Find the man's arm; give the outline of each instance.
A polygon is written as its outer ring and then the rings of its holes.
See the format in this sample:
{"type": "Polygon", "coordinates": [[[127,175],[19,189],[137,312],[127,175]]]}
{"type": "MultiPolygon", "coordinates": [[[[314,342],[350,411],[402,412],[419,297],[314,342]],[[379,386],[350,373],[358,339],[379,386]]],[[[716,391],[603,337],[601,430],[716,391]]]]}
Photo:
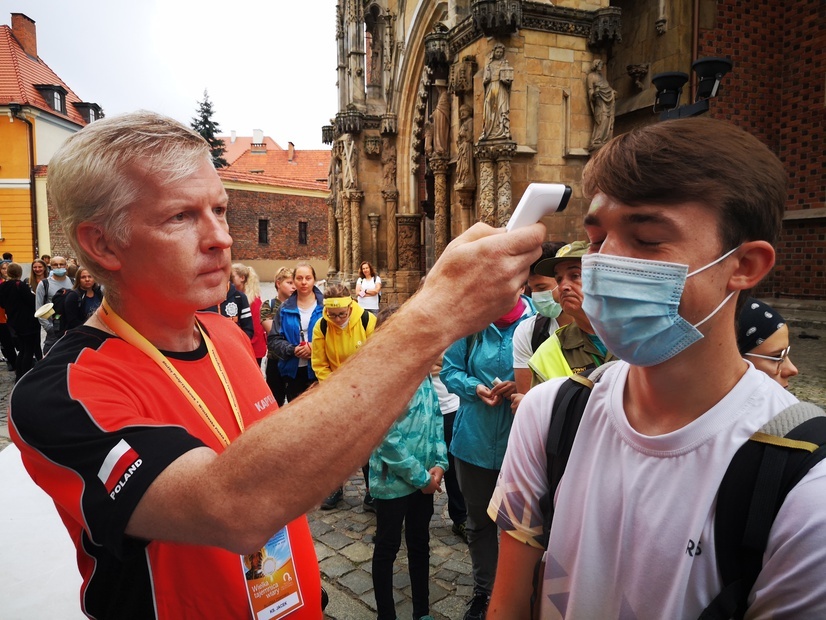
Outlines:
{"type": "Polygon", "coordinates": [[[212,545],[243,553],[258,548],[277,530],[317,505],[332,489],[362,464],[406,405],[436,359],[452,341],[479,330],[514,306],[530,264],[538,258],[545,233],[544,225],[535,225],[507,233],[478,223],[450,244],[433,268],[421,292],[405,304],[369,341],[322,385],[309,391],[275,414],[252,426],[219,456],[206,448],[193,449],[179,458],[156,479],[140,501],[129,522],[127,533],[135,537],[212,545]],[[494,270],[498,275],[498,295],[493,295],[477,283],[486,281],[494,270]],[[455,299],[463,299],[462,321],[454,320],[455,299]]]}
{"type": "MultiPolygon", "coordinates": [[[[487,613],[488,619],[531,619],[530,601],[534,586],[534,577],[537,563],[541,560],[543,554],[542,550],[519,541],[504,531],[500,537],[499,556],[494,587],[487,613]]],[[[539,575],[540,584],[543,577],[539,575]]]]}

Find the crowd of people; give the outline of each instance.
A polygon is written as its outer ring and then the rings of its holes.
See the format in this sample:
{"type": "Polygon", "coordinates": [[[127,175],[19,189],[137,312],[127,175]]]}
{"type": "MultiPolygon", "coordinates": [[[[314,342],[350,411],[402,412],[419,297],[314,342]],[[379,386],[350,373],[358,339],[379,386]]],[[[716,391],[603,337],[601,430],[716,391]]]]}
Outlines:
{"type": "MultiPolygon", "coordinates": [[[[694,118],[655,124],[615,138],[591,157],[582,181],[589,204],[582,238],[549,244],[541,223],[506,233],[478,223],[449,245],[414,296],[398,309],[380,302],[383,282],[370,262],[361,263],[354,290],[338,283],[319,288],[313,266],[305,261],[275,272],[275,298],[262,300],[256,270],[231,261],[226,195],[203,139],[170,118],[142,112],[97,121],[71,137],[50,162],[48,192],[80,262],[73,285],[65,258],[32,270],[34,290],[17,263],[6,265],[0,298],[19,365],[22,352],[30,366],[11,396],[10,431],[34,480],[50,494],[78,550],[84,613],[97,618],[239,617],[279,609],[291,618],[321,619],[323,592],[306,513],[315,507],[338,508],[343,480],[362,467],[368,491],[362,506],[377,515],[372,574],[379,620],[396,618],[391,575],[405,533],[415,620],[429,620],[429,530],[434,494],[446,486],[453,531],[469,544],[474,589],[463,618],[696,618],[730,586],[717,567],[714,534],[718,488],[737,450],[798,402],[785,388],[797,371],[791,361],[788,329],[778,312],[748,295],[773,266],[785,198],[785,177],[778,158],[750,134],[721,121],[694,118]],[[569,378],[591,390],[565,448],[567,467],[555,482],[549,428],[571,410],[556,401],[568,391],[569,378]],[[40,359],[25,339],[39,305],[53,304],[59,290],[68,288],[82,325],[39,313],[49,353],[40,359]]],[[[730,616],[817,617],[826,613],[826,588],[815,569],[826,557],[825,467],[812,460],[781,499],[752,580],[733,596],[730,616]]]]}

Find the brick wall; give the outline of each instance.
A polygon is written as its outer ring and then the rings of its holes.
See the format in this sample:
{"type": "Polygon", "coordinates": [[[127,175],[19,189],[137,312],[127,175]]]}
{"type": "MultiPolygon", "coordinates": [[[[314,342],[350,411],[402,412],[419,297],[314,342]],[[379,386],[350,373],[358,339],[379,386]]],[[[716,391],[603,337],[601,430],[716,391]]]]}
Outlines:
{"type": "MultiPolygon", "coordinates": [[[[774,0],[758,3],[747,0],[721,0],[717,5],[714,28],[701,31],[698,56],[728,56],[734,63],[734,69],[723,81],[721,97],[711,100],[711,115],[732,121],[762,139],[781,159],[790,178],[786,208],[788,212],[825,208],[826,178],[824,126],[826,122],[826,98],[823,69],[826,64],[826,34],[813,2],[806,0],[774,0]]],[[[823,272],[826,259],[826,217],[798,220],[786,220],[778,250],[777,266],[756,292],[761,295],[817,299],[826,299],[826,279],[823,272]]]]}
{"type": "Polygon", "coordinates": [[[327,259],[327,207],[324,198],[228,189],[229,203],[229,220],[230,232],[233,238],[232,256],[234,261],[257,260],[276,260],[327,259]],[[259,244],[259,219],[268,219],[268,230],[269,244],[259,244]],[[299,244],[299,222],[307,222],[307,245],[299,244]]]}

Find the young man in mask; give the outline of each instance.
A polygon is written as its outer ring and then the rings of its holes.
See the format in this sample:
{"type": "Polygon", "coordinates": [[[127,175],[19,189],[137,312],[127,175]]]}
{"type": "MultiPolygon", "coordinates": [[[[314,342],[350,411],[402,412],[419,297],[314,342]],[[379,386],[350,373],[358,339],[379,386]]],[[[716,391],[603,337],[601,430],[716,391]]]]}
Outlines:
{"type": "MultiPolygon", "coordinates": [[[[738,296],[758,284],[773,266],[786,197],[785,175],[780,161],[762,142],[728,123],[709,119],[686,119],[653,124],[615,138],[590,160],[583,174],[584,193],[593,199],[584,222],[591,246],[582,260],[583,308],[600,339],[622,360],[608,369],[592,391],[558,490],[539,601],[541,618],[696,618],[723,587],[715,556],[714,526],[717,490],[734,454],[759,428],[797,399],[740,357],[734,327],[738,296]]],[[[560,379],[533,388],[522,401],[489,513],[503,530],[497,582],[487,618],[528,617],[534,568],[542,555],[540,499],[547,491],[545,442],[560,379]]],[[[759,574],[748,598],[748,617],[826,617],[826,585],[818,569],[826,560],[826,465],[819,463],[791,490],[773,524],[759,574]]]]}

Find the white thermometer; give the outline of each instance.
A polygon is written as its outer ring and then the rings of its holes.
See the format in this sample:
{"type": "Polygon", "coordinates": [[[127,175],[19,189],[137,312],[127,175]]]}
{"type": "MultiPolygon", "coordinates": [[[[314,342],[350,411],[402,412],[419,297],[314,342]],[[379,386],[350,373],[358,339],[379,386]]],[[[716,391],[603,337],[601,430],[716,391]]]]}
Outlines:
{"type": "Polygon", "coordinates": [[[506,227],[507,231],[533,224],[540,221],[544,216],[563,211],[567,205],[571,194],[571,188],[563,184],[549,183],[531,183],[527,188],[510,218],[506,227]]]}

